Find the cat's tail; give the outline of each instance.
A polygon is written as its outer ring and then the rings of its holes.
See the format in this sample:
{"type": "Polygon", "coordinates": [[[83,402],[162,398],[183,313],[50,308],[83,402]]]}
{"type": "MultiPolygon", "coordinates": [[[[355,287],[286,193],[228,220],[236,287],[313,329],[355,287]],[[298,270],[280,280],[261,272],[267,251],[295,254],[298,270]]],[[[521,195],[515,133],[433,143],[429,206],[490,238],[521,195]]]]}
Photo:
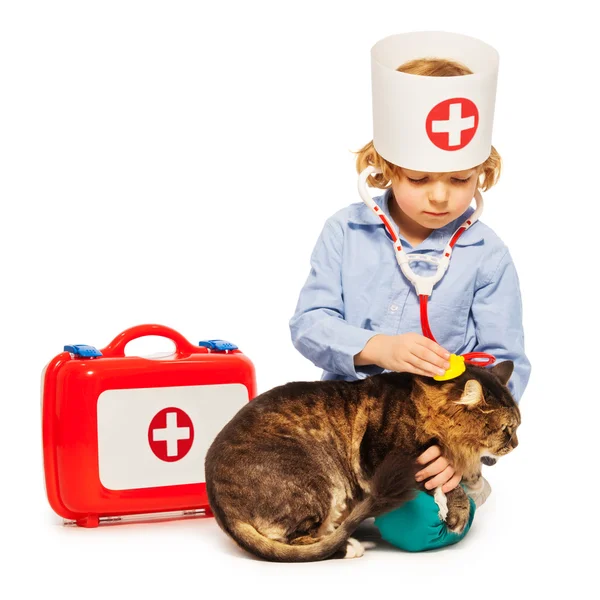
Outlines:
{"type": "Polygon", "coordinates": [[[331,557],[339,551],[345,551],[349,538],[356,528],[366,519],[397,508],[414,497],[416,493],[414,474],[418,469],[413,458],[400,453],[389,453],[375,473],[371,482],[371,492],[353,508],[345,520],[331,533],[313,543],[299,544],[287,544],[264,536],[250,523],[239,521],[224,523],[225,527],[242,548],[266,560],[285,562],[303,562],[324,560],[331,557]]]}
{"type": "Polygon", "coordinates": [[[416,463],[416,458],[399,450],[389,452],[376,471],[371,482],[371,494],[374,500],[372,516],[376,516],[395,509],[414,498],[418,492],[415,475],[422,467],[416,463]]]}

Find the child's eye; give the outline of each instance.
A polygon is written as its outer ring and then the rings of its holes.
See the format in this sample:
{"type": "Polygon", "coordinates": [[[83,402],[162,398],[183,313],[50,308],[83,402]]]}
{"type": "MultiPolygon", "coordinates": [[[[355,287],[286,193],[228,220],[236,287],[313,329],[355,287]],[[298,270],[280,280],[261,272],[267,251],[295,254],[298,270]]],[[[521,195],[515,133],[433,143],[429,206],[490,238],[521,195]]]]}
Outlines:
{"type": "MultiPolygon", "coordinates": [[[[427,177],[426,177],[419,179],[415,179],[408,177],[407,178],[411,183],[416,184],[425,183],[423,182],[427,181],[427,177]]],[[[452,178],[452,181],[459,184],[463,184],[467,182],[472,178],[470,177],[469,177],[465,179],[456,178],[452,178]]]]}

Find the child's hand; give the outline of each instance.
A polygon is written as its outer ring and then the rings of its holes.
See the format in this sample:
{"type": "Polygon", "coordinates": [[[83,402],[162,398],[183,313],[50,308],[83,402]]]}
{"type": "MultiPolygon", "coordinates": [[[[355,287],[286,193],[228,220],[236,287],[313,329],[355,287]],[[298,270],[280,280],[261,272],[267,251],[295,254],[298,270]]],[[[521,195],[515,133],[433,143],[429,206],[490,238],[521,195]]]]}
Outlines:
{"type": "Polygon", "coordinates": [[[423,469],[416,473],[416,481],[422,481],[430,477],[432,477],[425,485],[426,489],[430,490],[442,485],[442,491],[446,493],[458,486],[462,478],[462,473],[456,472],[447,459],[443,457],[439,446],[433,445],[420,455],[417,459],[417,464],[425,464],[430,463],[423,469]]]}
{"type": "Polygon", "coordinates": [[[448,359],[450,355],[446,350],[430,339],[416,333],[409,333],[393,336],[379,334],[370,339],[363,352],[367,351],[373,358],[373,363],[391,371],[402,372],[408,372],[429,377],[444,374],[450,365],[448,359]]]}

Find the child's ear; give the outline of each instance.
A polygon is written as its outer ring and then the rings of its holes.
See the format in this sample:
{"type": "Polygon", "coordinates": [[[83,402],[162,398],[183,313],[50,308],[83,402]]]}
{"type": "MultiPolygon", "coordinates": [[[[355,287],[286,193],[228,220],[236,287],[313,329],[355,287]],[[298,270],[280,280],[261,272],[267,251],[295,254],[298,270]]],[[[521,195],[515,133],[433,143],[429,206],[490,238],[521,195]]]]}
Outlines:
{"type": "Polygon", "coordinates": [[[483,401],[483,390],[480,383],[476,380],[468,380],[465,386],[461,399],[455,402],[455,404],[464,405],[470,409],[477,405],[483,401]]]}
{"type": "Polygon", "coordinates": [[[491,370],[501,381],[506,386],[513,372],[514,366],[513,361],[508,360],[500,363],[492,367],[491,370]]]}

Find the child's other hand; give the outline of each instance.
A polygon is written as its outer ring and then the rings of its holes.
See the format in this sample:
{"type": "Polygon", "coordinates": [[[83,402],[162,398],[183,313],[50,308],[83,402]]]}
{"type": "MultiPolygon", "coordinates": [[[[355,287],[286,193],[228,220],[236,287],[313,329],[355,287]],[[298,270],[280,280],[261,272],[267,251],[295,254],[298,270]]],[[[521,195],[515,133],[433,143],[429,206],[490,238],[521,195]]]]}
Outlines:
{"type": "Polygon", "coordinates": [[[370,340],[375,342],[377,346],[377,356],[380,361],[375,363],[388,370],[399,372],[408,372],[429,377],[444,374],[450,365],[448,359],[450,355],[446,350],[430,339],[416,333],[409,333],[392,336],[386,335],[378,335],[370,340]]]}
{"type": "Polygon", "coordinates": [[[436,445],[432,445],[416,459],[418,464],[427,464],[427,467],[417,472],[415,476],[417,483],[431,477],[431,479],[424,484],[426,489],[430,490],[442,485],[442,491],[446,493],[458,486],[462,478],[462,473],[456,472],[451,464],[442,455],[441,448],[436,445]]]}

